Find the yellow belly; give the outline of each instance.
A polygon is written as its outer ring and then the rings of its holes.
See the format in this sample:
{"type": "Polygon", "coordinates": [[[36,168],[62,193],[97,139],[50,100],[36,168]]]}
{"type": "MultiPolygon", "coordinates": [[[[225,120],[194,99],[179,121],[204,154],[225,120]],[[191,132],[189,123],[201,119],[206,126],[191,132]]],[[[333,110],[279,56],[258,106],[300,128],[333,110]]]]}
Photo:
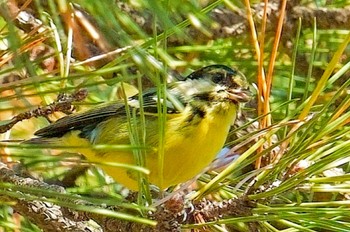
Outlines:
{"type": "MultiPolygon", "coordinates": [[[[150,181],[158,186],[162,189],[166,188],[170,186],[184,182],[192,178],[208,166],[215,157],[218,152],[223,146],[227,136],[230,127],[235,117],[235,108],[230,108],[222,112],[218,112],[208,117],[203,118],[197,125],[184,128],[178,131],[166,132],[164,158],[164,163],[163,178],[161,181],[156,162],[157,160],[147,163],[147,167],[151,170],[150,177],[150,181]]],[[[173,125],[166,128],[173,128],[180,123],[182,123],[175,119],[173,120],[169,120],[168,123],[173,125]]]]}
{"type": "MultiPolygon", "coordinates": [[[[146,144],[155,148],[146,153],[146,168],[150,170],[149,181],[162,189],[184,182],[192,178],[204,169],[213,160],[217,153],[223,146],[229,130],[230,126],[234,120],[236,113],[236,107],[232,104],[222,102],[219,108],[207,113],[204,118],[195,118],[187,124],[186,117],[180,115],[173,117],[169,117],[166,122],[164,153],[163,174],[159,173],[158,166],[158,129],[150,129],[156,122],[156,118],[152,123],[146,121],[146,144]]],[[[129,139],[126,131],[126,127],[121,127],[115,126],[118,119],[111,118],[100,127],[93,144],[126,144],[129,139]]],[[[132,151],[92,151],[87,149],[79,150],[87,159],[93,162],[101,162],[130,164],[134,164],[133,155],[132,151]]],[[[100,165],[101,168],[116,181],[133,190],[138,190],[137,178],[131,172],[124,168],[114,167],[106,165],[100,165]]],[[[72,144],[74,139],[76,144],[86,144],[89,142],[85,139],[79,138],[73,133],[69,135],[65,136],[67,143],[72,144]]]]}

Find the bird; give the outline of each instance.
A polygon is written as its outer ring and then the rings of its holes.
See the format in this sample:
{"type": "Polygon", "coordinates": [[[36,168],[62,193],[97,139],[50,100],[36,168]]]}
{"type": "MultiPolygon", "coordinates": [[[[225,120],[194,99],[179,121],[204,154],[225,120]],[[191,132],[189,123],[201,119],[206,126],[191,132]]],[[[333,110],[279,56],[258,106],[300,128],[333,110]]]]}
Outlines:
{"type": "Polygon", "coordinates": [[[45,144],[74,147],[66,150],[80,153],[89,161],[95,163],[117,182],[131,190],[140,191],[139,179],[136,171],[119,165],[108,165],[113,163],[133,165],[137,163],[133,149],[108,149],[108,145],[131,145],[131,128],[136,128],[138,134],[144,132],[144,166],[149,172],[147,179],[149,183],[163,190],[187,181],[195,176],[211,163],[224,144],[230,128],[234,122],[241,103],[249,101],[251,94],[249,90],[249,85],[244,75],[236,69],[220,64],[215,64],[200,68],[194,71],[182,80],[175,81],[168,84],[164,96],[157,96],[156,88],[151,88],[143,92],[142,99],[138,95],[128,98],[127,101],[108,103],[83,112],[79,112],[66,116],[35,132],[35,137],[27,141],[27,143],[38,144],[45,144]],[[163,107],[166,103],[166,110],[163,123],[160,119],[159,105],[163,107]],[[160,149],[163,153],[162,164],[159,159],[160,149]],[[106,149],[93,147],[107,145],[106,149]],[[163,124],[163,136],[160,129],[163,124]],[[141,124],[142,116],[145,123],[141,124]]]}

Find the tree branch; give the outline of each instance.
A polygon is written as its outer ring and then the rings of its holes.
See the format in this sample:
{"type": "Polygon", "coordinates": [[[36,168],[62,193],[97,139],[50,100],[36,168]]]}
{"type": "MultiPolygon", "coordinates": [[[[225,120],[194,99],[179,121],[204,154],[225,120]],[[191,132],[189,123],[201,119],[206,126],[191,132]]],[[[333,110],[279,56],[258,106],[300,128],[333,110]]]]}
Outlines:
{"type": "MultiPolygon", "coordinates": [[[[18,213],[27,218],[39,227],[44,231],[90,231],[94,232],[135,231],[153,232],[160,231],[180,231],[183,225],[197,223],[203,223],[229,217],[247,216],[252,214],[251,211],[256,205],[252,202],[243,198],[225,200],[220,202],[212,201],[204,199],[194,204],[185,201],[186,197],[182,195],[177,196],[157,207],[156,212],[149,212],[149,218],[157,222],[157,226],[155,227],[130,221],[121,220],[103,215],[89,212],[77,211],[64,206],[60,206],[58,202],[69,202],[75,205],[90,206],[97,208],[111,210],[117,212],[121,212],[124,210],[114,206],[109,206],[105,207],[94,205],[84,200],[78,200],[64,199],[63,195],[67,193],[63,187],[55,185],[50,185],[40,181],[29,178],[25,178],[18,175],[4,164],[0,162],[0,200],[4,202],[15,202],[11,207],[18,213]],[[45,192],[58,192],[54,203],[53,200],[45,196],[45,192]],[[101,227],[95,228],[90,225],[89,220],[93,220],[101,227]]],[[[250,231],[257,231],[256,226],[253,222],[250,226],[250,231]]],[[[136,214],[138,212],[128,212],[136,214]]]]}
{"type": "MultiPolygon", "coordinates": [[[[91,227],[87,221],[75,221],[65,217],[61,206],[47,202],[45,202],[45,197],[41,197],[42,200],[33,200],[36,198],[40,198],[40,197],[31,195],[27,193],[11,190],[11,188],[5,188],[2,185],[1,189],[3,194],[0,194],[0,198],[2,202],[14,202],[16,203],[10,206],[14,209],[14,211],[29,219],[33,223],[43,230],[48,232],[53,231],[62,231],[87,232],[85,231],[100,232],[102,230],[91,227]],[[19,199],[18,195],[22,195],[24,197],[19,199]]],[[[42,189],[43,191],[47,190],[59,193],[65,193],[65,189],[59,186],[53,185],[49,185],[40,181],[29,178],[24,178],[17,175],[3,163],[0,163],[0,182],[5,183],[9,183],[19,187],[42,189]]]]}

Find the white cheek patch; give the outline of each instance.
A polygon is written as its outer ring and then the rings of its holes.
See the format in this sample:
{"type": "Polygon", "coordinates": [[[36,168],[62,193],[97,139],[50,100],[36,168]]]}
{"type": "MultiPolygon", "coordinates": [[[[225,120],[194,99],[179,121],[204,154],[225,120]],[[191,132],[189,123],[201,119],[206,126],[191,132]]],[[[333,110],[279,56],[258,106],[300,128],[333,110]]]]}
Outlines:
{"type": "Polygon", "coordinates": [[[220,85],[216,85],[214,90],[215,92],[219,92],[223,91],[227,89],[225,86],[220,85]]]}

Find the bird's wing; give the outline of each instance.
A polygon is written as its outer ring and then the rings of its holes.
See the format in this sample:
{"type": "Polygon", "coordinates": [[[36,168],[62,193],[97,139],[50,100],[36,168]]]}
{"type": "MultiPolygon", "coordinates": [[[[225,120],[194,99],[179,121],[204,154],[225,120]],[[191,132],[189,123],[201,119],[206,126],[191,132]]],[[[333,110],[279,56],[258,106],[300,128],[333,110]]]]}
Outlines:
{"type": "Polygon", "coordinates": [[[102,121],[109,117],[115,116],[123,114],[125,115],[125,108],[124,104],[118,103],[110,104],[98,107],[95,108],[82,113],[79,113],[66,116],[58,120],[50,125],[35,132],[35,135],[42,137],[60,137],[69,131],[74,130],[82,130],[87,127],[93,128],[102,121]]]}
{"type": "MultiPolygon", "coordinates": [[[[82,135],[84,137],[85,132],[91,131],[101,122],[110,117],[117,116],[126,115],[125,109],[125,105],[121,103],[116,103],[112,104],[110,103],[107,105],[100,106],[82,113],[79,113],[66,116],[58,120],[50,125],[35,132],[36,136],[49,138],[54,137],[60,137],[70,131],[74,130],[78,130],[82,131],[81,137],[82,135]]],[[[143,99],[142,106],[146,114],[151,115],[157,115],[158,109],[157,105],[158,99],[156,94],[156,90],[157,89],[153,88],[143,93],[143,99]]],[[[176,115],[181,112],[171,100],[167,99],[161,101],[161,105],[162,104],[166,103],[167,107],[167,114],[172,114],[176,115]]],[[[140,106],[139,98],[136,96],[128,100],[129,107],[138,109],[140,106]]],[[[178,97],[173,96],[174,100],[178,97]]]]}

